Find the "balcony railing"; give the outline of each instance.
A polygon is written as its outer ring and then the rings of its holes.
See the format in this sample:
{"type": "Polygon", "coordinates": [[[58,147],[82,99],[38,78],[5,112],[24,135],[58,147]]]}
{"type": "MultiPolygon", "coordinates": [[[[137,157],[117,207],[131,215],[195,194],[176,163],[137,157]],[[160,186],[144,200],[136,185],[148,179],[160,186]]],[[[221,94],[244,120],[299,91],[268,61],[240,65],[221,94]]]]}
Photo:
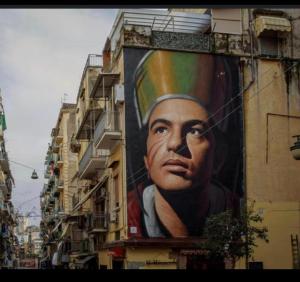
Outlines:
{"type": "Polygon", "coordinates": [[[109,154],[106,150],[96,150],[93,142],[90,142],[90,143],[79,164],[79,178],[82,179],[88,179],[92,176],[99,170],[104,170],[105,168],[106,161],[109,154]]]}
{"type": "Polygon", "coordinates": [[[95,124],[99,118],[103,110],[104,105],[102,100],[101,102],[100,98],[95,100],[90,100],[88,105],[86,109],[82,109],[83,116],[81,121],[80,119],[78,125],[78,129],[76,133],[76,139],[80,140],[81,139],[89,139],[92,134],[93,134],[94,130],[94,129],[91,125],[91,124],[95,124]]]}
{"type": "Polygon", "coordinates": [[[96,54],[89,54],[86,62],[85,69],[89,67],[101,67],[102,65],[102,55],[96,54]]]}
{"type": "Polygon", "coordinates": [[[54,210],[56,216],[59,217],[64,216],[65,213],[63,207],[59,207],[55,208],[55,212],[54,210]]]}
{"type": "Polygon", "coordinates": [[[71,139],[70,145],[70,149],[72,153],[77,153],[79,152],[81,147],[80,143],[76,140],[74,134],[73,135],[71,139]]]}
{"type": "Polygon", "coordinates": [[[90,214],[88,217],[87,223],[89,232],[103,232],[107,231],[108,218],[107,214],[103,213],[98,213],[94,214],[90,214]]]}
{"type": "Polygon", "coordinates": [[[109,37],[111,40],[111,50],[114,51],[118,43],[122,29],[123,25],[132,25],[146,27],[150,28],[153,31],[159,31],[187,33],[193,33],[206,32],[210,26],[210,20],[211,16],[206,14],[163,11],[161,10],[139,9],[125,9],[119,11],[109,37]]]}
{"type": "Polygon", "coordinates": [[[78,252],[80,251],[81,243],[80,245],[81,241],[80,240],[78,241],[71,241],[71,252],[78,252]]]}
{"type": "Polygon", "coordinates": [[[64,186],[64,180],[62,179],[57,178],[59,177],[55,177],[54,191],[62,192],[61,191],[63,190],[64,186]]]}
{"type": "Polygon", "coordinates": [[[94,136],[96,147],[98,149],[104,149],[111,150],[121,139],[121,133],[119,125],[119,112],[115,111],[114,112],[110,111],[111,112],[105,111],[107,112],[103,112],[96,126],[96,128],[94,136]]]}
{"type": "Polygon", "coordinates": [[[88,253],[90,251],[90,247],[89,240],[87,239],[83,240],[80,242],[80,252],[83,253],[88,253]]]}
{"type": "Polygon", "coordinates": [[[91,98],[99,98],[110,97],[112,94],[112,88],[120,79],[120,74],[118,73],[107,73],[103,72],[98,75],[98,76],[95,82],[94,86],[89,93],[91,98]]]}

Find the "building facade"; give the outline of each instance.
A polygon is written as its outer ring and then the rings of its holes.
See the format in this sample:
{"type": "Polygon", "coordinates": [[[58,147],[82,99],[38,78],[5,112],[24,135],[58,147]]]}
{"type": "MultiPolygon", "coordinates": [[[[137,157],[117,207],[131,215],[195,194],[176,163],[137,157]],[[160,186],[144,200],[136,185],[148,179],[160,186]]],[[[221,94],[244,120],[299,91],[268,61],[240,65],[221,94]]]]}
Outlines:
{"type": "Polygon", "coordinates": [[[64,189],[70,189],[68,195],[72,196],[72,204],[67,204],[68,197],[59,198],[61,204],[69,211],[61,217],[61,225],[53,224],[54,232],[62,230],[55,242],[63,242],[55,247],[49,257],[58,251],[60,264],[70,268],[131,269],[154,268],[181,269],[214,267],[203,261],[203,253],[200,247],[203,213],[214,214],[226,208],[238,208],[248,202],[256,201],[256,211],[265,218],[263,224],[268,227],[269,243],[259,241],[252,258],[239,261],[236,268],[299,268],[299,200],[297,162],[292,153],[298,148],[294,138],[299,134],[299,28],[298,19],[300,11],[296,9],[177,9],[167,11],[126,9],[119,12],[101,55],[89,55],[83,73],[74,110],[74,123],[68,138],[72,136],[66,149],[75,156],[74,172],[64,189]],[[168,193],[168,176],[158,179],[165,171],[166,165],[179,182],[188,177],[183,177],[194,149],[189,138],[183,146],[178,140],[183,151],[188,147],[191,152],[180,153],[181,162],[173,159],[158,170],[154,162],[166,144],[162,140],[177,129],[179,123],[185,135],[206,134],[202,144],[208,144],[210,149],[205,150],[205,174],[199,179],[195,176],[190,187],[194,187],[193,181],[208,193],[202,203],[195,201],[200,194],[178,193],[168,193]],[[184,111],[196,101],[205,111],[204,119],[196,126],[191,124],[188,132],[175,113],[191,115],[192,111],[184,111]],[[169,121],[172,116],[176,121],[175,126],[169,121]],[[181,208],[177,199],[184,199],[181,208]],[[171,104],[162,108],[171,99],[171,104]],[[154,113],[161,117],[155,120],[154,113]]]}
{"type": "Polygon", "coordinates": [[[0,160],[0,224],[1,228],[0,237],[0,268],[12,268],[16,266],[16,259],[17,261],[16,252],[17,238],[16,238],[14,230],[17,223],[17,219],[14,207],[11,201],[12,192],[12,188],[14,184],[14,180],[11,172],[9,162],[8,155],[6,151],[5,144],[4,132],[6,128],[5,116],[3,107],[1,93],[0,95],[0,160]]]}

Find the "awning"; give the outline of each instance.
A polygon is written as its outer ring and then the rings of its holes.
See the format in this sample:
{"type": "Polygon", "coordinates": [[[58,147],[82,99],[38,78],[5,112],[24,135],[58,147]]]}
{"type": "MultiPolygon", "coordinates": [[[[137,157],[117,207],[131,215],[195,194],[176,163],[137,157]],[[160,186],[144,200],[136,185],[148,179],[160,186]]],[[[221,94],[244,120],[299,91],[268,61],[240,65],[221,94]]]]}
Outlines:
{"type": "Polygon", "coordinates": [[[63,230],[63,231],[59,239],[61,239],[59,240],[63,239],[67,232],[70,225],[70,223],[67,223],[63,230]]]}
{"type": "Polygon", "coordinates": [[[83,265],[90,261],[91,260],[97,258],[94,256],[88,256],[80,260],[76,261],[75,265],[76,264],[79,265],[83,265]]]}
{"type": "Polygon", "coordinates": [[[80,206],[89,199],[91,195],[103,185],[108,177],[107,175],[104,175],[101,179],[99,183],[96,184],[94,188],[85,195],[82,200],[78,201],[80,202],[78,203],[77,204],[73,209],[72,212],[74,212],[79,209],[80,206]]]}
{"type": "Polygon", "coordinates": [[[287,32],[291,32],[291,24],[289,20],[285,18],[280,17],[268,16],[258,16],[255,20],[255,27],[256,35],[259,36],[265,31],[269,30],[272,31],[287,32]]]}
{"type": "Polygon", "coordinates": [[[57,229],[58,231],[59,226],[62,224],[62,220],[60,220],[60,221],[53,229],[51,233],[54,233],[57,229]]]}

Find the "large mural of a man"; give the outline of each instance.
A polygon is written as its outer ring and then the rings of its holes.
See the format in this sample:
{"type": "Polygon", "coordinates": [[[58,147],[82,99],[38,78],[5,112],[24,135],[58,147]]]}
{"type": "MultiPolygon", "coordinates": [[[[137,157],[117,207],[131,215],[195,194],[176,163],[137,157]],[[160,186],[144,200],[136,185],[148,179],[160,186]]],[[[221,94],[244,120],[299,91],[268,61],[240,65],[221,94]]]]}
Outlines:
{"type": "Polygon", "coordinates": [[[239,184],[241,168],[240,162],[241,154],[232,154],[232,146],[237,146],[235,150],[240,151],[241,127],[238,115],[226,117],[228,101],[234,97],[234,90],[233,83],[238,83],[238,75],[236,62],[229,62],[228,58],[206,54],[158,50],[146,51],[138,63],[132,75],[132,82],[127,89],[126,98],[132,100],[126,106],[127,115],[130,105],[135,116],[131,115],[126,121],[126,137],[127,144],[137,143],[140,149],[135,151],[132,146],[127,147],[128,223],[130,237],[140,237],[183,238],[201,236],[207,216],[229,209],[238,209],[239,196],[237,188],[239,184]],[[235,166],[224,170],[225,166],[230,166],[235,160],[235,166]],[[230,180],[226,174],[230,170],[229,177],[236,177],[230,180]],[[132,163],[140,165],[133,169],[132,163]]]}

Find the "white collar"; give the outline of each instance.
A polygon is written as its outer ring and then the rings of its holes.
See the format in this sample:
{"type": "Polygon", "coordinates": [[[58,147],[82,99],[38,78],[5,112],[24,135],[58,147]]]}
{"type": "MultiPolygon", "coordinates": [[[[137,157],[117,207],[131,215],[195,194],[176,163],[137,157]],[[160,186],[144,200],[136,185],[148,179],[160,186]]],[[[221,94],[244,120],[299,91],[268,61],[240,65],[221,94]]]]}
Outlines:
{"type": "Polygon", "coordinates": [[[155,212],[154,197],[154,192],[156,187],[155,185],[151,185],[147,187],[146,187],[143,192],[143,202],[144,210],[147,212],[143,214],[144,218],[145,226],[149,237],[165,237],[165,236],[161,231],[159,226],[157,217],[155,212]]]}

